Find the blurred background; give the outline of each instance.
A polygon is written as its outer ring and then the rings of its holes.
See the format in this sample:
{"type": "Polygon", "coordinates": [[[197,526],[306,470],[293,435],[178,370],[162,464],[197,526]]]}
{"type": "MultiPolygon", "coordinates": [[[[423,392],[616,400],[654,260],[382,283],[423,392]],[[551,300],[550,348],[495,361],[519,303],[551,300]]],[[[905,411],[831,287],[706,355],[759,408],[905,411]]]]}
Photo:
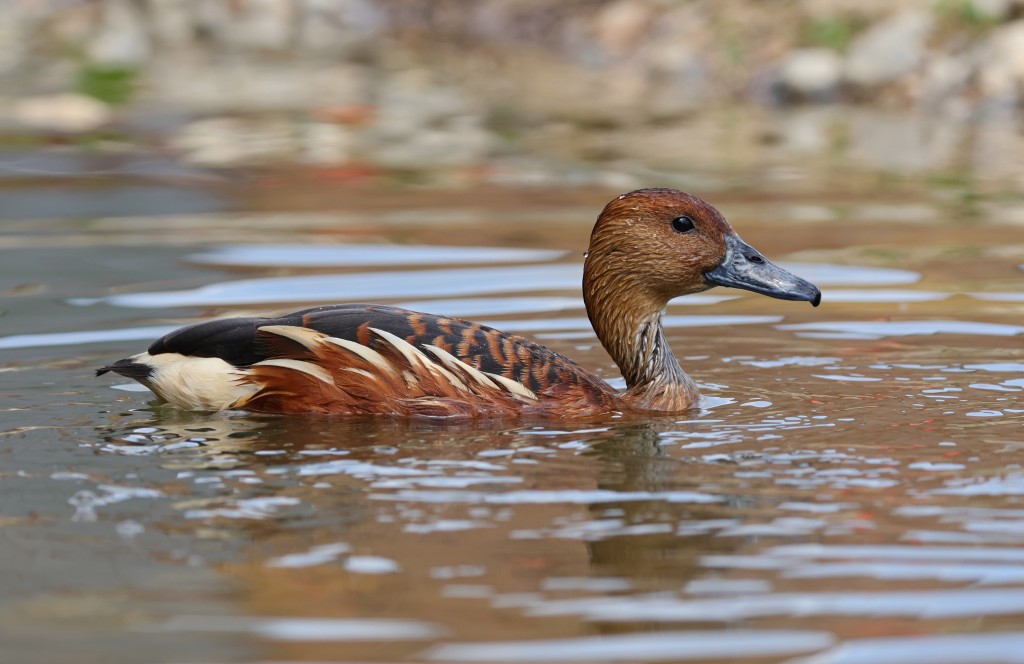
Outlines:
{"type": "Polygon", "coordinates": [[[747,187],[787,190],[849,189],[852,174],[924,179],[970,198],[982,191],[1016,189],[1024,176],[1024,136],[1020,130],[1024,88],[1024,3],[1017,0],[789,0],[568,0],[556,3],[533,0],[207,0],[9,0],[0,5],[0,156],[4,180],[0,216],[19,217],[70,213],[114,214],[184,210],[213,204],[202,197],[174,202],[169,183],[219,190],[222,205],[233,206],[230,187],[277,188],[272,196],[245,191],[246,205],[328,206],[344,188],[595,187],[615,192],[637,186],[672,185],[704,192],[747,187]],[[138,192],[73,197],[64,187],[77,176],[89,176],[91,188],[130,179],[151,185],[138,192]],[[57,189],[44,201],[24,195],[22,187],[57,189]]]}

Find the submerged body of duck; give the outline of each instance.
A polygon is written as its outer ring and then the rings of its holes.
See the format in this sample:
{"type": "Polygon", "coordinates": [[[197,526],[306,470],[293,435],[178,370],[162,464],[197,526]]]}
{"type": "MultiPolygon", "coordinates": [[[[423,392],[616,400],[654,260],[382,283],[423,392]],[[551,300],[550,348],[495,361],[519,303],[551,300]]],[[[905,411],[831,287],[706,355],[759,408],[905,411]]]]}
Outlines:
{"type": "Polygon", "coordinates": [[[527,339],[466,321],[379,305],[348,304],[318,307],[275,318],[235,318],[210,321],[179,329],[154,342],[147,351],[106,366],[96,373],[114,372],[139,381],[166,402],[193,410],[241,409],[281,413],[384,414],[403,416],[511,416],[588,417],[619,411],[678,413],[694,406],[699,396],[697,387],[680,366],[667,343],[661,321],[668,300],[718,285],[746,289],[776,298],[820,303],[820,291],[812,284],[775,266],[741,239],[716,209],[692,195],[669,189],[642,189],[619,196],[604,208],[594,228],[584,266],[583,297],[596,334],[625,377],[627,389],[621,392],[569,359],[527,339]]]}

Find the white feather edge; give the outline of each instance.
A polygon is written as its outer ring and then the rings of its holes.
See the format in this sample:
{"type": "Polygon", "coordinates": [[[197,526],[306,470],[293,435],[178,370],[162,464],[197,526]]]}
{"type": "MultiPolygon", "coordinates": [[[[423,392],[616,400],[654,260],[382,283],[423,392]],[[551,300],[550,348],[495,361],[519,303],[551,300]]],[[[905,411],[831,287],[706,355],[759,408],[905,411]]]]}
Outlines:
{"type": "Polygon", "coordinates": [[[253,364],[252,367],[269,366],[273,366],[301,372],[316,378],[329,385],[335,385],[333,378],[326,370],[319,366],[309,362],[293,359],[273,358],[253,364]]]}
{"type": "MultiPolygon", "coordinates": [[[[398,336],[385,330],[377,328],[369,328],[383,340],[388,343],[405,357],[411,368],[415,369],[418,366],[449,381],[457,389],[464,392],[471,392],[466,384],[454,374],[434,361],[422,351],[398,336]]],[[[493,388],[494,386],[492,382],[489,386],[493,388]]]]}
{"type": "Polygon", "coordinates": [[[531,400],[537,400],[536,394],[520,383],[499,375],[488,372],[483,372],[454,356],[442,348],[427,344],[423,347],[433,354],[443,363],[453,370],[459,370],[466,373],[480,384],[491,388],[504,387],[506,391],[531,400]],[[498,382],[497,386],[494,381],[498,382]]]}
{"type": "Polygon", "coordinates": [[[299,326],[277,325],[266,325],[258,328],[258,331],[262,331],[267,332],[290,339],[311,350],[326,336],[318,331],[299,326]]]}
{"type": "Polygon", "coordinates": [[[323,341],[338,346],[355,354],[380,370],[389,374],[394,374],[395,370],[380,353],[368,347],[356,342],[330,336],[326,336],[323,341]]]}
{"type": "Polygon", "coordinates": [[[380,353],[368,347],[356,342],[332,336],[299,326],[275,325],[266,325],[258,329],[267,332],[293,340],[308,349],[313,350],[320,344],[327,343],[337,346],[351,352],[382,371],[391,374],[395,373],[394,369],[380,353]]]}
{"type": "Polygon", "coordinates": [[[369,327],[369,329],[393,347],[404,356],[411,367],[425,364],[430,361],[421,351],[403,339],[392,333],[382,329],[369,327]]]}
{"type": "Polygon", "coordinates": [[[436,346],[427,344],[424,347],[432,353],[435,357],[454,371],[458,371],[466,375],[477,383],[486,388],[497,389],[498,387],[485,373],[460,360],[443,349],[436,346]]]}
{"type": "Polygon", "coordinates": [[[497,381],[502,385],[510,392],[519,396],[532,400],[538,400],[537,395],[531,390],[521,383],[500,375],[487,372],[486,375],[492,379],[497,381]]]}

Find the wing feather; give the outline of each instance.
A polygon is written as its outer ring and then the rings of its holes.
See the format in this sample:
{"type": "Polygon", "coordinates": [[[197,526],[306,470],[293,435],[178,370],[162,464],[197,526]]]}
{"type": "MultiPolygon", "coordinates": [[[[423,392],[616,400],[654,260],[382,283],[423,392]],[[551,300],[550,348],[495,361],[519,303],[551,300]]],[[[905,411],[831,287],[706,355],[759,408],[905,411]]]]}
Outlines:
{"type": "Polygon", "coordinates": [[[520,412],[528,406],[536,409],[545,398],[563,400],[571,393],[598,408],[612,405],[615,391],[603,381],[561,355],[524,338],[470,322],[379,305],[348,304],[312,308],[277,317],[223,319],[189,326],[169,334],[150,345],[149,355],[173,353],[189,357],[221,359],[243,371],[258,391],[237,407],[280,412],[391,413],[430,416],[459,416],[482,410],[490,412],[520,412]]]}

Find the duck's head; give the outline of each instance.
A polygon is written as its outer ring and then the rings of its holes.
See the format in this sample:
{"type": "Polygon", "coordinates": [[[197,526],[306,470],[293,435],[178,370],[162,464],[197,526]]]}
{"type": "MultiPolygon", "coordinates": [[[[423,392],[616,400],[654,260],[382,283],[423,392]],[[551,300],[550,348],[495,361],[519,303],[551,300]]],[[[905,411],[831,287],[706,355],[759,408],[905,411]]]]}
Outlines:
{"type": "MultiPolygon", "coordinates": [[[[778,267],[740,238],[718,210],[695,196],[674,189],[641,189],[621,195],[606,206],[594,227],[585,265],[584,290],[607,290],[616,292],[615,299],[634,298],[641,306],[660,309],[672,298],[721,286],[744,289],[780,299],[806,301],[817,307],[822,294],[816,286],[778,267]]],[[[605,300],[600,293],[590,292],[587,299],[605,300]]]]}

